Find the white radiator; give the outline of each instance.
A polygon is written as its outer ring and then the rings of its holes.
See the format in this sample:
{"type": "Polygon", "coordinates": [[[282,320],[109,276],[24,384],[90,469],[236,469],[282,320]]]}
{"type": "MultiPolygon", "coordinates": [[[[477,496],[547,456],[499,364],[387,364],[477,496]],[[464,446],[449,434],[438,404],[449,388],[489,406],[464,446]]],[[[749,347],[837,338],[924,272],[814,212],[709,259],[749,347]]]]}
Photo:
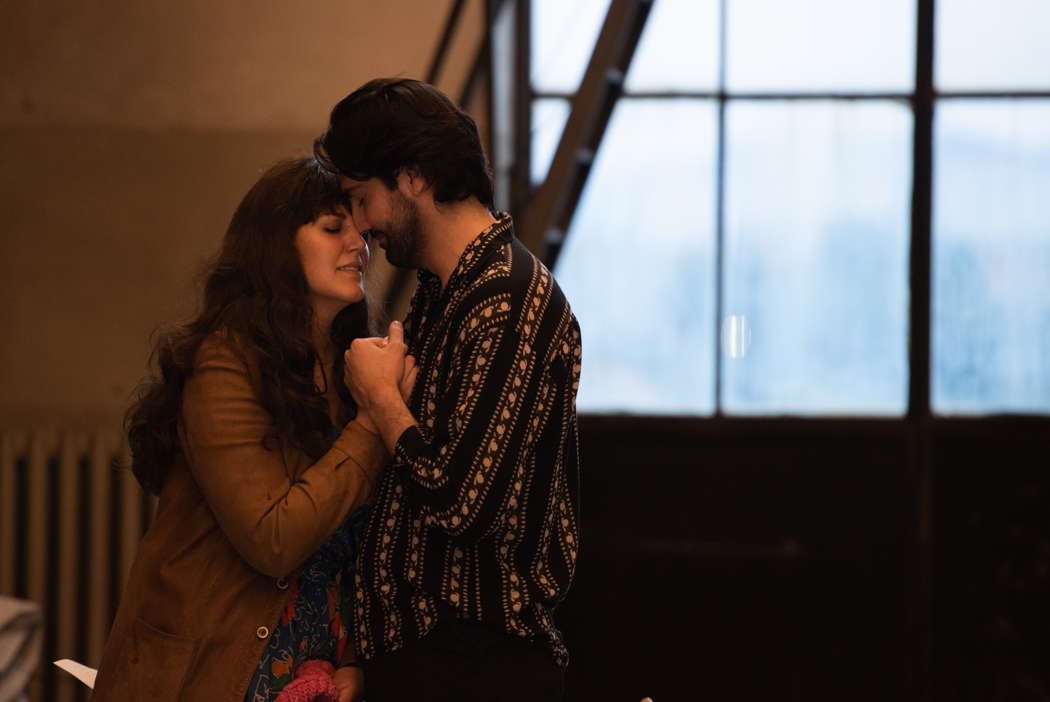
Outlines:
{"type": "Polygon", "coordinates": [[[0,593],[37,602],[44,612],[45,630],[41,670],[29,689],[30,700],[63,702],[86,699],[86,689],[75,680],[50,665],[50,661],[67,657],[96,667],[135,551],[154,510],[155,500],[142,492],[125,463],[126,447],[120,432],[112,428],[88,431],[40,428],[29,431],[0,429],[0,593]]]}

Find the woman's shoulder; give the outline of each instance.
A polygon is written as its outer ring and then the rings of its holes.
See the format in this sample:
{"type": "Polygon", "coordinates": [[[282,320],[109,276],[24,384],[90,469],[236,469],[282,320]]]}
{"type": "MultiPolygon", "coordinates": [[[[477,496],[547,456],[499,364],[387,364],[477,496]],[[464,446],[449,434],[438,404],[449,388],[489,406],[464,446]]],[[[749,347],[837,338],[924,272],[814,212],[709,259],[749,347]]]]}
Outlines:
{"type": "Polygon", "coordinates": [[[242,334],[223,326],[214,331],[202,340],[196,352],[193,365],[194,370],[210,367],[223,367],[252,372],[258,370],[257,353],[254,353],[242,334]]]}
{"type": "Polygon", "coordinates": [[[260,367],[257,357],[240,334],[228,329],[220,329],[211,333],[201,341],[195,353],[191,371],[187,378],[183,396],[184,402],[189,398],[197,402],[203,397],[215,399],[232,394],[239,397],[247,393],[255,397],[260,397],[261,380],[260,367]]]}

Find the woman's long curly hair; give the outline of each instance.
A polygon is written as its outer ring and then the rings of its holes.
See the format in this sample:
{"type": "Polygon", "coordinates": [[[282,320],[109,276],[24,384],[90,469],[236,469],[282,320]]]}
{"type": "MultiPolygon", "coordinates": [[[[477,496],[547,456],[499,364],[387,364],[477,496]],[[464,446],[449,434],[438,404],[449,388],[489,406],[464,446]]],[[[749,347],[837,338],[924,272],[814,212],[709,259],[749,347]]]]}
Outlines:
{"type": "MultiPolygon", "coordinates": [[[[133,473],[146,491],[158,494],[180,448],[178,428],[184,385],[193,372],[194,359],[203,341],[216,332],[224,332],[235,349],[258,370],[259,401],[273,418],[272,430],[265,442],[270,449],[284,441],[316,459],[330,448],[333,427],[323,389],[316,386],[313,373],[318,358],[312,343],[313,312],[295,241],[299,227],[347,204],[337,176],[324,168],[314,157],[304,157],[277,162],[251,187],[235,211],[217,255],[204,272],[203,299],[195,319],[160,333],[150,357],[157,371],[142,384],[125,417],[133,473]]],[[[346,306],[333,321],[331,335],[337,349],[346,349],[352,339],[369,333],[369,313],[365,302],[346,306]]],[[[342,354],[337,354],[332,380],[350,418],[357,410],[342,380],[342,354]]]]}

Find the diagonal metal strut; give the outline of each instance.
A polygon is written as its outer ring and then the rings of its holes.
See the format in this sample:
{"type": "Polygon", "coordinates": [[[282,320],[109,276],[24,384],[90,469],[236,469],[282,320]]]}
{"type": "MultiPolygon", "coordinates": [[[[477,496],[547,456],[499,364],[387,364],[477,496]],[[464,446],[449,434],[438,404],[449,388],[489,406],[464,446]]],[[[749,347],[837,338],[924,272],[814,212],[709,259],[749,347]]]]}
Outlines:
{"type": "Polygon", "coordinates": [[[616,103],[623,91],[623,84],[653,4],[653,0],[612,0],[588,67],[573,101],[570,115],[564,129],[546,180],[539,188],[529,205],[520,230],[522,242],[552,267],[556,261],[616,103]]]}

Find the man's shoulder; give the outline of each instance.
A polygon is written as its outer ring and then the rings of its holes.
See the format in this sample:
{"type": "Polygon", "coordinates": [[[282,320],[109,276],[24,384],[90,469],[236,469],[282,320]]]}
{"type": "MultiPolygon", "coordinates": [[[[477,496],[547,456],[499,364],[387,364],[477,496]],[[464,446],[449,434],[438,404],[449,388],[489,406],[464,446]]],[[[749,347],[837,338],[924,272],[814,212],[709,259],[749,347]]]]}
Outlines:
{"type": "Polygon", "coordinates": [[[461,299],[461,307],[469,308],[490,299],[514,297],[516,292],[523,287],[519,281],[520,275],[515,275],[513,258],[502,253],[491,254],[484,263],[476,269],[474,276],[466,284],[461,299]]]}
{"type": "Polygon", "coordinates": [[[480,332],[495,325],[511,326],[516,331],[525,324],[540,324],[559,334],[565,324],[575,324],[575,318],[566,297],[549,271],[538,259],[529,254],[528,259],[519,259],[520,267],[508,261],[490,266],[472,282],[458,302],[452,328],[459,328],[460,335],[471,336],[471,331],[480,332]],[[562,321],[545,323],[540,320],[551,318],[562,321]]]}
{"type": "Polygon", "coordinates": [[[478,296],[509,295],[522,302],[527,295],[551,293],[561,297],[561,291],[553,276],[544,264],[516,238],[507,244],[506,252],[501,255],[490,257],[484,266],[480,267],[467,287],[466,296],[478,296]]]}

